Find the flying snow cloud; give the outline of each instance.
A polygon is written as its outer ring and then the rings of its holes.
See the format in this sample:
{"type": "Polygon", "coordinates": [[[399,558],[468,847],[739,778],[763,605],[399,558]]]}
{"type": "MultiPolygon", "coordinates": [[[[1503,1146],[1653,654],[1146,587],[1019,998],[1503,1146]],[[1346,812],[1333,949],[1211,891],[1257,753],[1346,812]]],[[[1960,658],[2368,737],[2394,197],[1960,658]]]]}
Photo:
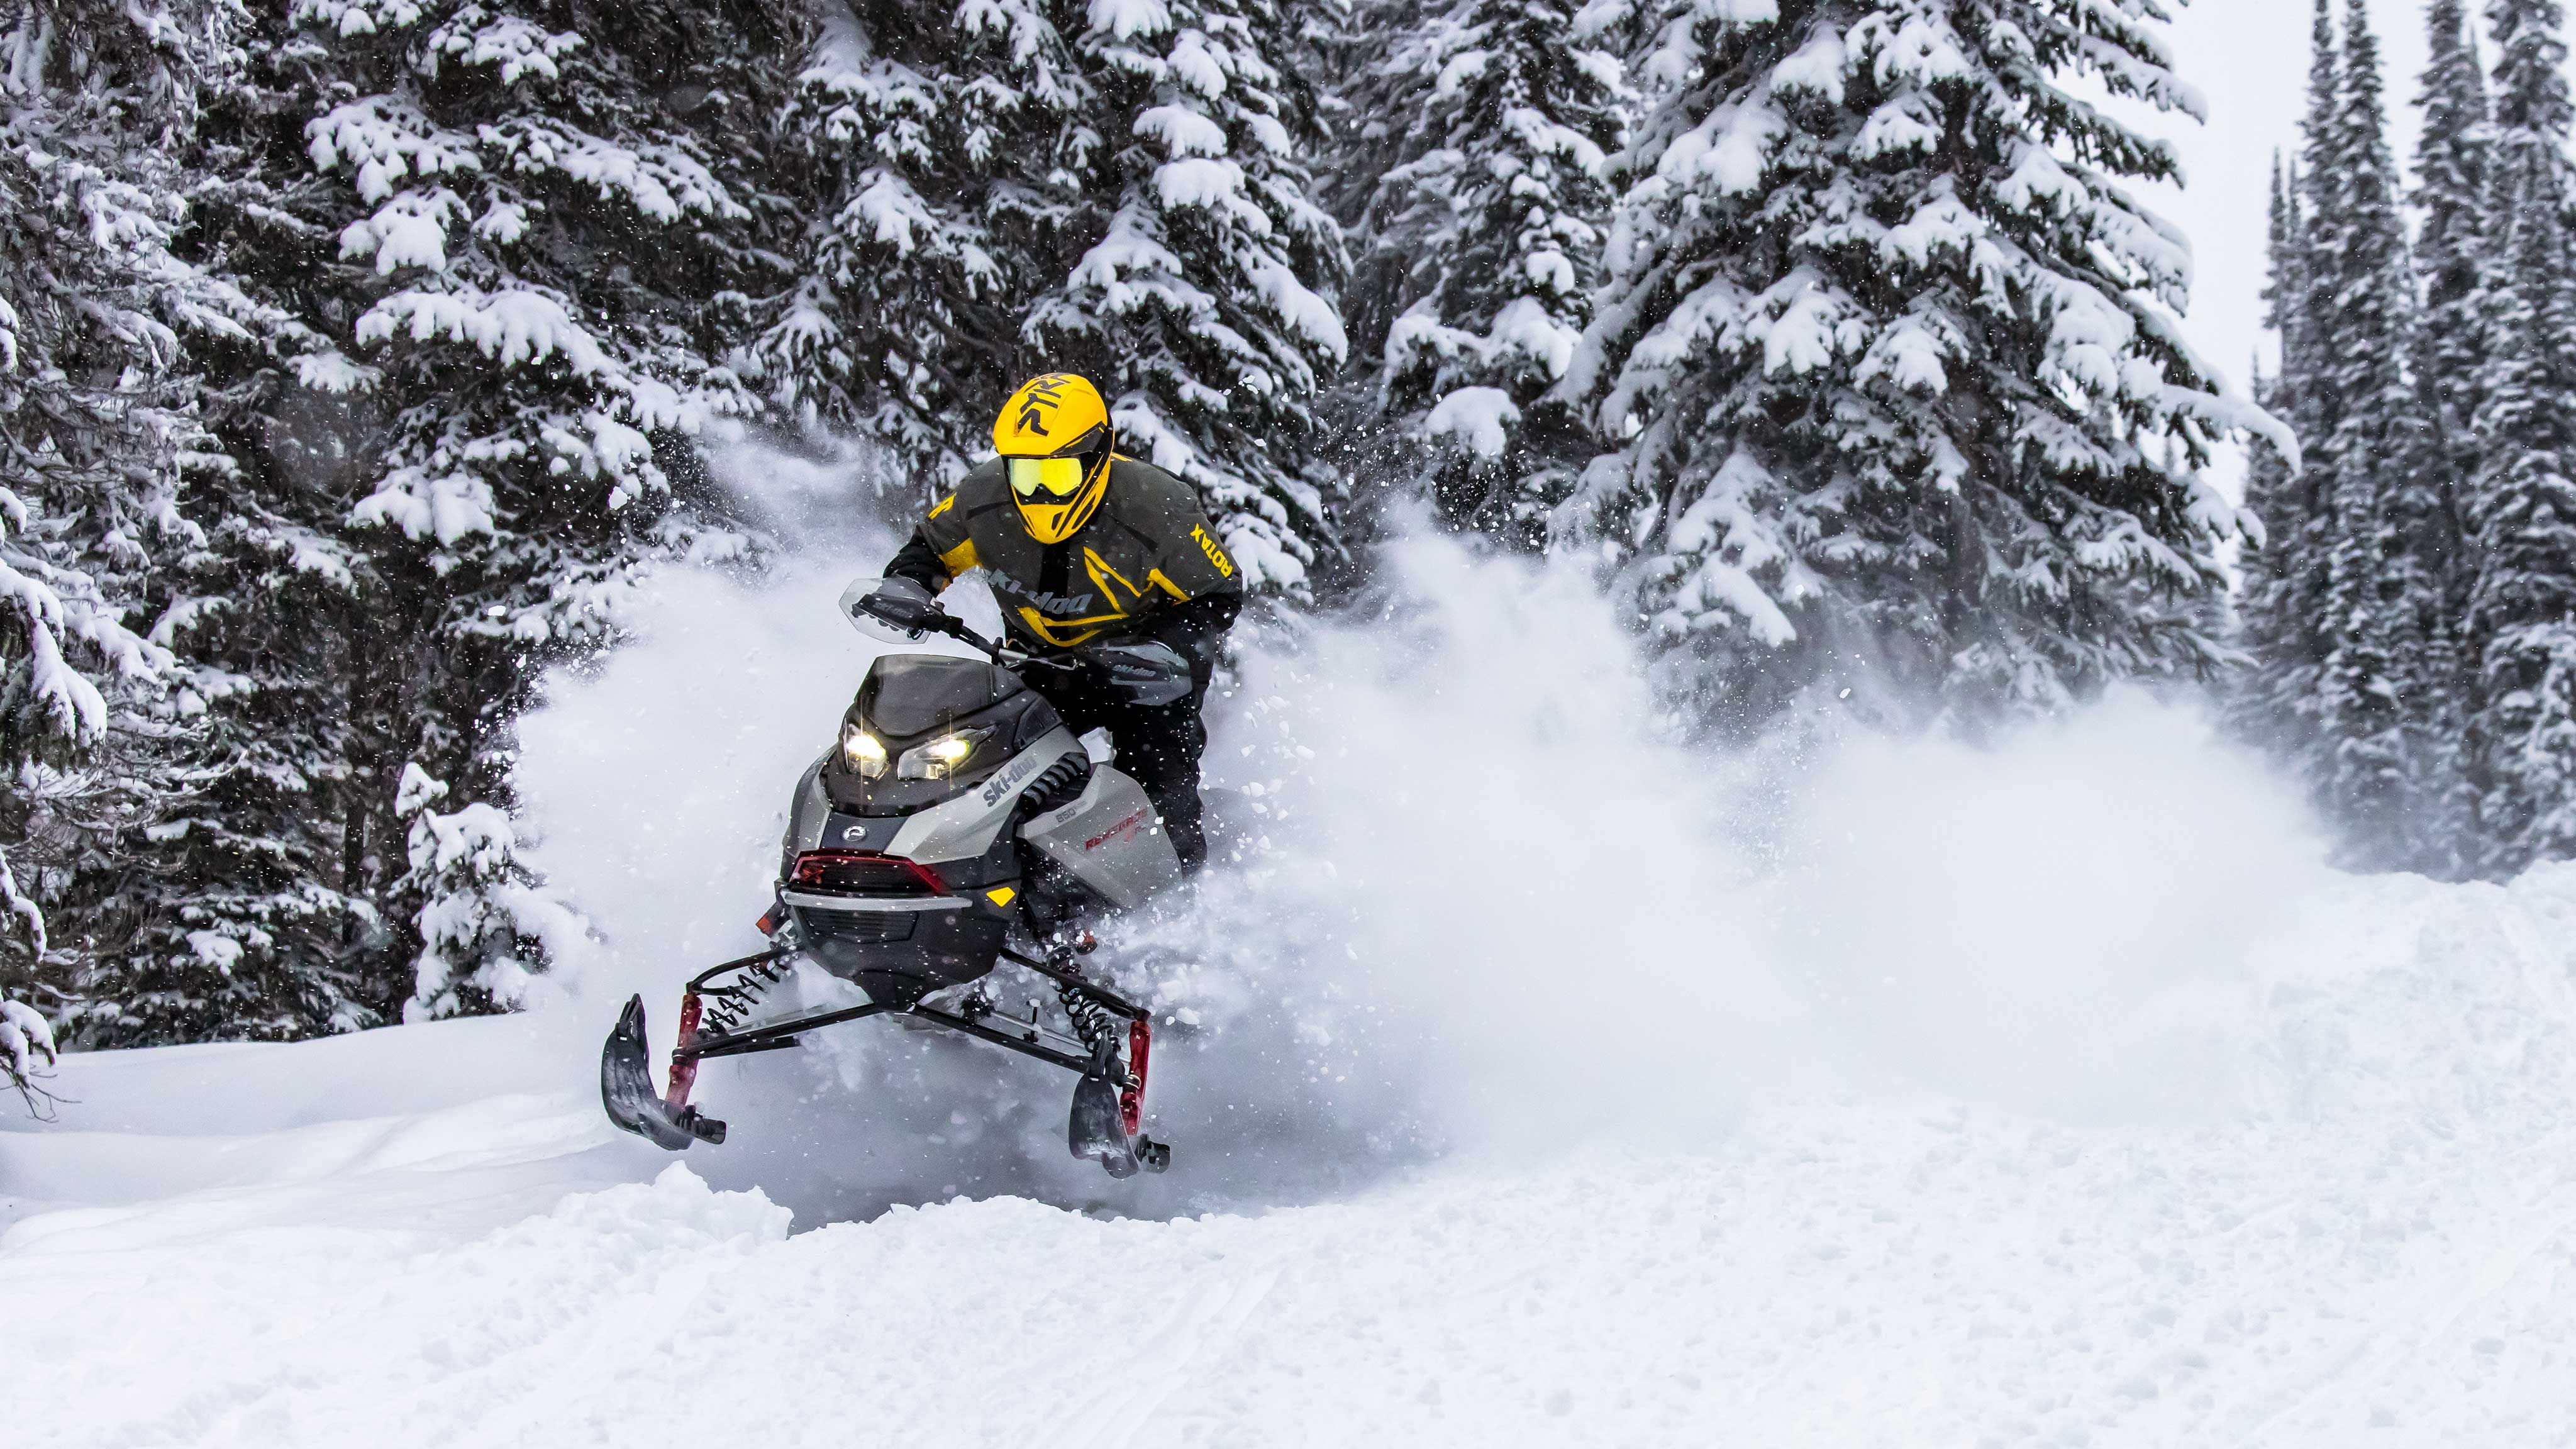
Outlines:
{"type": "MultiPolygon", "coordinates": [[[[1064,1155],[1062,1073],[884,1021],[817,1035],[806,1051],[710,1065],[698,1096],[736,1126],[732,1143],[691,1154],[711,1181],[761,1184],[808,1219],[957,1194],[1014,1192],[1133,1213],[1329,1196],[1448,1153],[1530,1151],[1627,1134],[1706,1145],[1764,1095],[1822,1088],[1936,1093],[2037,1115],[2086,1118],[2222,1111],[2250,1062],[2232,1027],[2258,980],[2252,952],[2280,903],[2322,873],[2297,809],[2190,711],[2126,696],[1987,747],[1860,737],[1820,746],[1793,763],[1695,750],[1661,721],[1629,638],[1585,579],[1557,566],[1484,559],[1428,536],[1397,545],[1384,607],[1369,617],[1289,630],[1239,629],[1240,674],[1210,707],[1218,860],[1194,887],[1112,932],[1104,957],[1162,1012],[1149,1130],[1177,1145],[1171,1175],[1117,1186],[1064,1155]]],[[[897,534],[827,474],[765,456],[730,473],[797,526],[803,545],[758,575],[674,567],[633,622],[637,641],[585,674],[561,676],[522,728],[520,784],[542,869],[598,924],[607,945],[573,986],[601,1033],[628,992],[642,991],[666,1042],[681,980],[758,946],[787,798],[876,652],[832,607],[847,578],[879,568],[897,534]]],[[[991,629],[988,598],[960,610],[991,629]]],[[[846,988],[814,978],[805,1000],[846,988]]]]}

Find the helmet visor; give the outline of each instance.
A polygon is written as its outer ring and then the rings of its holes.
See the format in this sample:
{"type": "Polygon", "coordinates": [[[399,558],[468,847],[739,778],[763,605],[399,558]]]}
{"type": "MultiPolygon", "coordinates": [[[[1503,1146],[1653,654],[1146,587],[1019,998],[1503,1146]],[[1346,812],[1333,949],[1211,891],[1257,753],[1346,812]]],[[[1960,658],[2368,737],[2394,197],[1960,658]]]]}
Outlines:
{"type": "Polygon", "coordinates": [[[1014,458],[1007,459],[1008,480],[1015,493],[1024,500],[1034,500],[1045,494],[1060,499],[1071,497],[1081,489],[1087,471],[1085,459],[1080,457],[1014,458]]]}

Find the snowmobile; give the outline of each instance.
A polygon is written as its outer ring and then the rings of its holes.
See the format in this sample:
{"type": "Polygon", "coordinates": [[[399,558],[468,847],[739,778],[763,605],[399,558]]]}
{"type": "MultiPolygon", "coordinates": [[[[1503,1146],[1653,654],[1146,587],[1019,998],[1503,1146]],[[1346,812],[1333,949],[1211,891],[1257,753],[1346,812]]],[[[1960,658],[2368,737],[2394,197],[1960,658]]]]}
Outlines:
{"type": "Polygon", "coordinates": [[[866,635],[896,644],[942,635],[974,647],[983,659],[915,653],[884,654],[867,670],[833,744],[802,774],[792,798],[773,902],[758,923],[769,949],[710,968],[686,983],[664,1090],[653,1089],[642,996],[631,998],[603,1048],[600,1088],[614,1123],[670,1151],[725,1141],[727,1126],[689,1101],[700,1062],[790,1048],[809,1032],[871,1017],[894,1016],[1061,1067],[1077,1075],[1066,1133],[1070,1151],[1119,1177],[1166,1170],[1171,1150],[1141,1131],[1152,1043],[1151,1015],[1085,967],[1097,943],[1084,922],[1140,905],[1181,876],[1179,861],[1143,788],[1109,763],[1115,754],[1102,731],[1077,739],[1022,672],[1058,666],[991,642],[937,606],[862,605],[881,581],[863,577],[842,593],[840,609],[866,635]],[[763,1021],[760,1000],[802,962],[858,986],[865,1003],[763,1021]],[[1006,965],[1035,978],[1035,994],[1005,995],[995,974],[1006,965]]]}

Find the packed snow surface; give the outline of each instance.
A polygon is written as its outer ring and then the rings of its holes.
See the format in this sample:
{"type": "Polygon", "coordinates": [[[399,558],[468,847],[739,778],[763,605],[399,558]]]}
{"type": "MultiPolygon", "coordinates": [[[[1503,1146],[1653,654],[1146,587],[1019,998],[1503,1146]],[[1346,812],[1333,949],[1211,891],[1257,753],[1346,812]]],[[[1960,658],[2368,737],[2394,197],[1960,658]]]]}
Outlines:
{"type": "Polygon", "coordinates": [[[59,1122],[0,1122],[0,1341],[16,1445],[290,1445],[2526,1445],[2576,1442],[2576,867],[2493,888],[2329,873],[2292,809],[2185,711],[2131,698],[1985,748],[1832,739],[1751,759],[1676,744],[1580,584],[1417,545],[1371,626],[1259,641],[1216,726],[1211,773],[1244,792],[1228,855],[1192,898],[1110,946],[1166,1019],[1153,1099],[1172,1174],[1121,1185],[1062,1157],[1063,1080],[975,1047],[870,1023],[772,1058],[709,1065],[698,1097],[735,1124],[735,1142],[673,1159],[606,1127],[592,1085],[598,1040],[628,991],[642,990],[666,1044],[677,981],[752,940],[787,784],[828,734],[871,648],[831,618],[831,594],[884,544],[864,535],[750,583],[686,571],[665,578],[630,650],[558,689],[524,733],[523,786],[545,866],[601,933],[532,1012],[289,1046],[214,1046],[66,1057],[59,1122]]]}

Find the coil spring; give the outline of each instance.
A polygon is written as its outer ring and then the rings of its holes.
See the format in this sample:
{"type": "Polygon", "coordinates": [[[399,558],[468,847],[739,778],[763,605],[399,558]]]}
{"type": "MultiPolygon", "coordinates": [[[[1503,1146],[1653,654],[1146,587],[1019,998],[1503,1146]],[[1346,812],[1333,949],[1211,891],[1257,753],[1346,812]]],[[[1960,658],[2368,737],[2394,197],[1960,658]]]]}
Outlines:
{"type": "Polygon", "coordinates": [[[1123,1018],[1080,987],[1059,983],[1058,991],[1060,1002],[1075,1031],[1095,1060],[1101,1055],[1106,1044],[1113,1050],[1123,1018]]]}
{"type": "Polygon", "coordinates": [[[701,1032],[712,1035],[730,1034],[746,1019],[771,987],[782,981],[790,969],[788,960],[780,958],[745,967],[725,995],[702,994],[703,1009],[701,1032]]]}

